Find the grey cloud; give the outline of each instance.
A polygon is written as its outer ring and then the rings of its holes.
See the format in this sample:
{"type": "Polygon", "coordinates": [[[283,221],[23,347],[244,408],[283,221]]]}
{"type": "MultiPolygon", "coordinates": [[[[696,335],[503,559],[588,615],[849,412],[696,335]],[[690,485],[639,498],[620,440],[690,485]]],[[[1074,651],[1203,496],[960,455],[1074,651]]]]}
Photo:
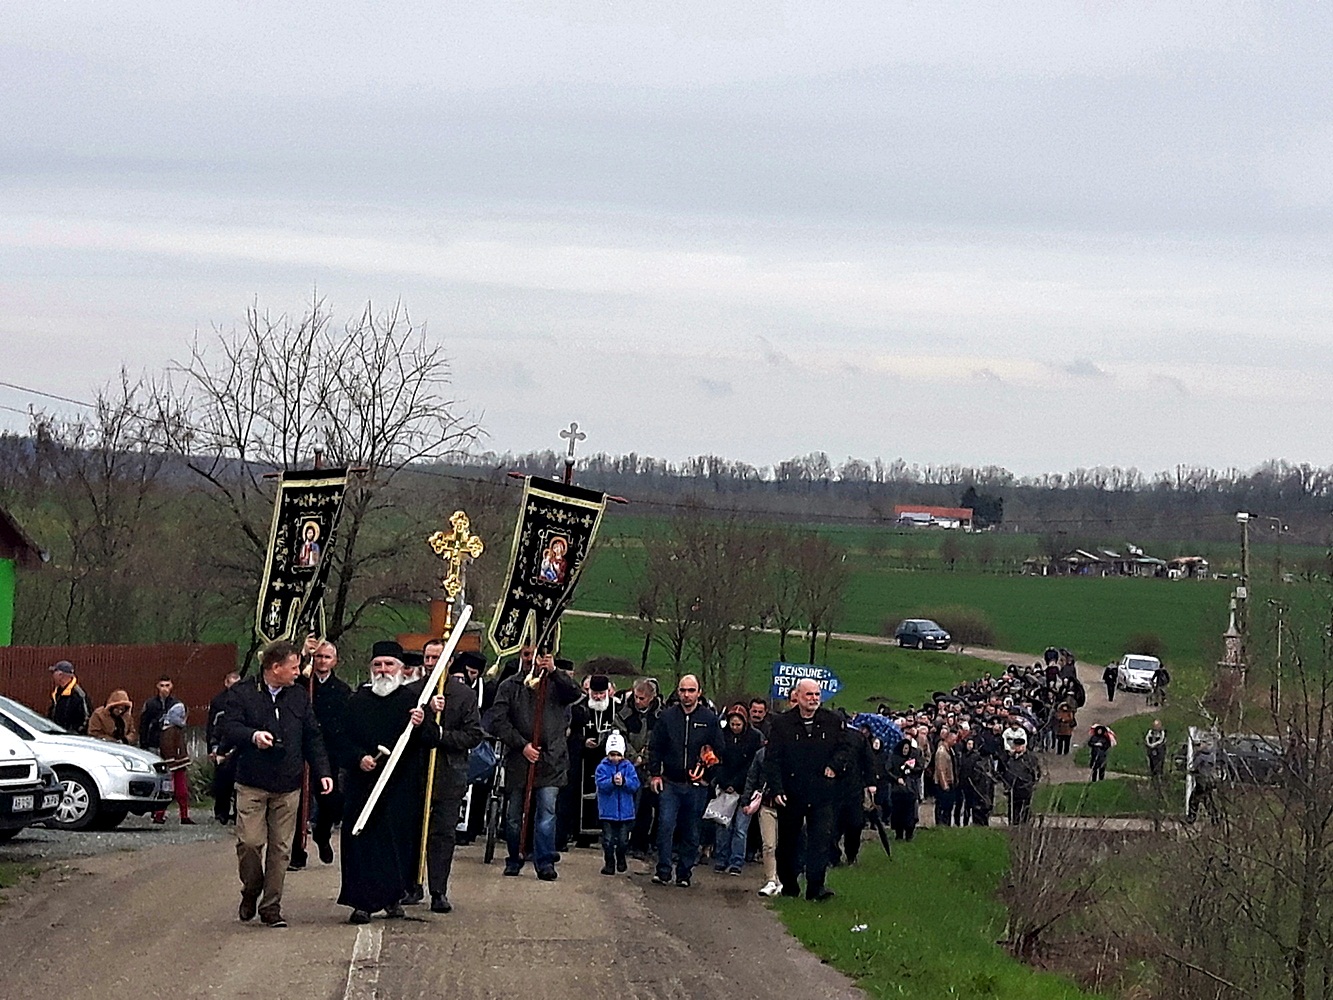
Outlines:
{"type": "Polygon", "coordinates": [[[734,394],[734,388],[731,382],[722,380],[701,377],[696,380],[703,393],[711,398],[718,399],[729,397],[734,394]]]}
{"type": "Polygon", "coordinates": [[[1057,366],[1057,370],[1066,374],[1080,378],[1095,379],[1106,379],[1111,377],[1108,372],[1087,359],[1077,359],[1071,362],[1057,366]]]}

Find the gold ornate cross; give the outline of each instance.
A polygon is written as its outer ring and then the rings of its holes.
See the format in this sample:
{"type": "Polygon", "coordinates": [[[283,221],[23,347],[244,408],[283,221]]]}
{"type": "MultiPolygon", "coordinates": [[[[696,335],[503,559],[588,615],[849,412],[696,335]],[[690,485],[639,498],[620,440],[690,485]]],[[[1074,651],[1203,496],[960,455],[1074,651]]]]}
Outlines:
{"type": "Polygon", "coordinates": [[[446,564],[446,572],[440,583],[452,605],[463,586],[463,564],[465,556],[478,557],[484,550],[484,544],[479,537],[471,533],[469,517],[459,509],[453,513],[449,519],[452,530],[448,532],[436,531],[427,540],[434,551],[446,564]]]}

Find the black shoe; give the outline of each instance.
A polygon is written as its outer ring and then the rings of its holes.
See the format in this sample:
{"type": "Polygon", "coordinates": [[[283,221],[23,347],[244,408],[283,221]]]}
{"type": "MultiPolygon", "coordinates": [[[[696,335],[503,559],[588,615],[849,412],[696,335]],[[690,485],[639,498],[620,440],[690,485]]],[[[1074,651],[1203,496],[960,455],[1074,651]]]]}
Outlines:
{"type": "Polygon", "coordinates": [[[790,898],[799,898],[801,894],[799,887],[789,888],[784,885],[781,891],[782,896],[790,898]]]}
{"type": "Polygon", "coordinates": [[[614,863],[609,862],[604,864],[600,870],[600,874],[607,876],[611,876],[616,873],[616,869],[614,863]]]}
{"type": "Polygon", "coordinates": [[[675,882],[675,886],[682,888],[689,888],[691,884],[691,880],[688,878],[677,878],[675,882]]]}
{"type": "Polygon", "coordinates": [[[263,925],[272,928],[287,928],[288,924],[282,916],[280,912],[274,912],[260,915],[260,920],[263,925]]]}
{"type": "Polygon", "coordinates": [[[824,902],[834,897],[836,894],[832,889],[824,888],[813,894],[807,894],[807,900],[815,902],[824,902]]]}
{"type": "Polygon", "coordinates": [[[401,905],[395,905],[384,908],[385,919],[404,919],[406,915],[405,911],[401,905]]]}
{"type": "Polygon", "coordinates": [[[619,857],[616,861],[615,866],[617,873],[623,873],[627,872],[627,864],[624,857],[619,857]]]}
{"type": "Polygon", "coordinates": [[[652,884],[657,885],[667,885],[671,884],[671,880],[669,876],[665,876],[655,873],[651,879],[652,884]]]}
{"type": "Polygon", "coordinates": [[[324,864],[331,864],[334,859],[334,853],[330,841],[317,842],[319,860],[324,864]]]}
{"type": "Polygon", "coordinates": [[[251,897],[245,894],[242,894],[238,912],[239,921],[246,922],[252,920],[257,914],[258,896],[251,897]]]}
{"type": "Polygon", "coordinates": [[[450,913],[452,910],[452,905],[444,894],[432,893],[430,905],[431,912],[438,913],[450,913]]]}
{"type": "Polygon", "coordinates": [[[424,900],[424,891],[423,886],[419,884],[408,889],[401,901],[401,905],[420,905],[424,900]]]}
{"type": "Polygon", "coordinates": [[[370,912],[360,909],[354,909],[348,918],[347,923],[355,925],[366,924],[370,923],[371,917],[370,912]]]}
{"type": "Polygon", "coordinates": [[[289,862],[287,870],[290,872],[298,872],[305,869],[307,857],[303,855],[299,857],[293,856],[289,862]]]}
{"type": "Polygon", "coordinates": [[[537,875],[537,879],[544,881],[554,881],[558,879],[558,873],[554,867],[538,868],[537,875]]]}
{"type": "Polygon", "coordinates": [[[519,876],[523,865],[519,862],[506,862],[503,872],[503,876],[514,877],[519,876]]]}

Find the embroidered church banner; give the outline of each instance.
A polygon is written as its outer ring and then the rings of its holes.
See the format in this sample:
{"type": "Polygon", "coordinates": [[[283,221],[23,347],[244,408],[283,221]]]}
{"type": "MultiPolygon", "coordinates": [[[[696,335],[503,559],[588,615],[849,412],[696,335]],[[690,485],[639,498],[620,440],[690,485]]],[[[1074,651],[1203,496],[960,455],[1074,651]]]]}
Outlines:
{"type": "Polygon", "coordinates": [[[256,633],[264,643],[283,639],[292,640],[309,632],[318,612],[329,570],[334,541],[347,481],[346,469],[285,472],[281,478],[276,496],[269,544],[256,611],[256,633]]]}
{"type": "Polygon", "coordinates": [[[558,619],[570,600],[604,512],[607,496],[599,492],[536,477],[527,477],[513,542],[506,584],[490,622],[489,639],[498,656],[507,656],[529,643],[553,651],[559,647],[558,619]]]}

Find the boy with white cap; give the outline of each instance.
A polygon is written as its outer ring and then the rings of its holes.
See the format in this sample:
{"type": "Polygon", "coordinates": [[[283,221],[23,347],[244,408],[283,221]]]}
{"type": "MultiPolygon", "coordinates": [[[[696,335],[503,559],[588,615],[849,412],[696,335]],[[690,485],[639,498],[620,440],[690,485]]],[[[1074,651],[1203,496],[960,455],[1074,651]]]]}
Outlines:
{"type": "Polygon", "coordinates": [[[600,874],[609,875],[627,871],[626,854],[629,834],[634,823],[636,812],[635,800],[640,784],[637,768],[625,758],[625,739],[619,731],[612,731],[607,737],[606,756],[595,771],[595,777],[604,861],[600,874]]]}

